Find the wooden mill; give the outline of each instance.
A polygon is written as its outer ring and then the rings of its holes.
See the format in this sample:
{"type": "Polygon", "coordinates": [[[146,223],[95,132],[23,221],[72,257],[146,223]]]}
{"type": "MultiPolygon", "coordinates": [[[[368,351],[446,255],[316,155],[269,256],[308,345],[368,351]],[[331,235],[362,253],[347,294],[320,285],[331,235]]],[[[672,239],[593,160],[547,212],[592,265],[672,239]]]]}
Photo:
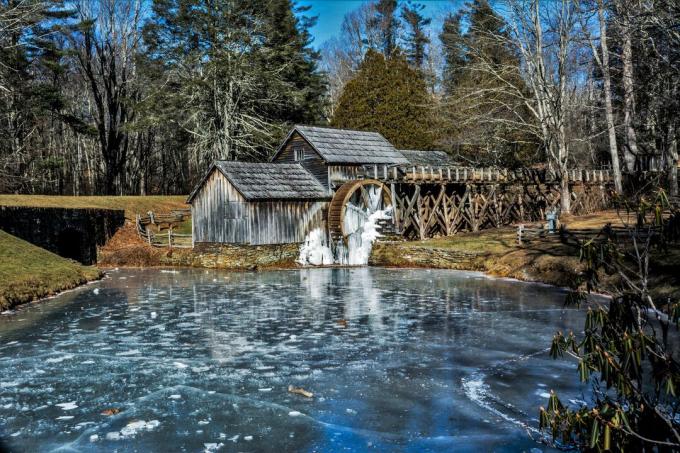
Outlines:
{"type": "MultiPolygon", "coordinates": [[[[438,151],[398,150],[379,133],[295,125],[268,163],[251,163],[220,161],[214,163],[189,197],[193,220],[193,243],[281,244],[302,242],[311,230],[321,229],[334,241],[341,240],[358,231],[366,220],[377,211],[390,211],[391,222],[380,226],[410,238],[424,238],[439,235],[451,235],[463,230],[472,231],[519,222],[543,220],[546,211],[559,206],[560,194],[558,183],[545,171],[527,169],[520,171],[486,168],[472,168],[455,165],[446,153],[438,151]]],[[[607,204],[606,191],[611,179],[607,171],[573,169],[569,175],[572,206],[575,213],[591,212],[607,204]]]]}

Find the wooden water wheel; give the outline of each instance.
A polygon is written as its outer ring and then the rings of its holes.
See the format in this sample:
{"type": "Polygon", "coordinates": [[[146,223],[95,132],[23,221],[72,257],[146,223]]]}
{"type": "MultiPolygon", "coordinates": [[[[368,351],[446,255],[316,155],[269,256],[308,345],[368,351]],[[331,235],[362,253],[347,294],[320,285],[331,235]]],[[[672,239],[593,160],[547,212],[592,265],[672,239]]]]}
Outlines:
{"type": "Polygon", "coordinates": [[[374,212],[385,209],[392,205],[390,190],[385,184],[375,179],[352,180],[342,185],[335,193],[329,207],[328,223],[330,234],[332,239],[346,238],[360,228],[360,224],[351,220],[358,219],[367,219],[374,212]]]}

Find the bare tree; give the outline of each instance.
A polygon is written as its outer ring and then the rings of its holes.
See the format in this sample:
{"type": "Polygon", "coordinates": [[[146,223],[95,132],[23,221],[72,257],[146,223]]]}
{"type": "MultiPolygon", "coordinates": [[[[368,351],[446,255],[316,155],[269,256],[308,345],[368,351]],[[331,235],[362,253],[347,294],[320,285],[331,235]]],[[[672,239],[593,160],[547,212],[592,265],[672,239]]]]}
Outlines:
{"type": "Polygon", "coordinates": [[[621,170],[619,159],[614,111],[612,100],[612,87],[610,62],[610,53],[608,41],[607,27],[606,8],[604,0],[596,0],[594,7],[597,15],[599,28],[599,51],[596,45],[595,40],[590,34],[589,27],[589,18],[591,6],[587,2],[580,3],[581,9],[578,14],[581,19],[581,29],[592,50],[592,54],[595,61],[602,72],[603,82],[603,92],[605,103],[605,113],[608,136],[610,157],[615,186],[615,190],[619,193],[623,191],[621,170]]]}
{"type": "Polygon", "coordinates": [[[502,71],[494,70],[492,65],[482,66],[500,81],[503,90],[522,100],[523,105],[530,113],[531,121],[517,118],[517,123],[525,126],[527,131],[532,131],[541,143],[548,158],[549,167],[560,182],[561,209],[564,214],[570,212],[571,204],[568,175],[570,160],[570,151],[574,141],[569,132],[569,123],[575,107],[582,99],[576,95],[580,67],[579,60],[580,45],[576,36],[577,16],[574,3],[570,0],[551,1],[543,3],[539,0],[510,0],[506,2],[508,9],[503,15],[508,22],[508,31],[506,35],[496,37],[514,48],[521,60],[522,84],[515,82],[502,71]]]}
{"type": "Polygon", "coordinates": [[[140,45],[140,22],[142,18],[142,0],[102,0],[95,2],[87,0],[80,0],[75,4],[80,21],[68,35],[76,55],[79,71],[86,83],[93,105],[92,119],[97,129],[99,145],[104,165],[104,178],[103,191],[109,195],[123,190],[125,183],[124,178],[129,146],[129,137],[125,127],[133,115],[131,101],[134,97],[134,87],[135,69],[134,58],[140,45]]]}
{"type": "Polygon", "coordinates": [[[629,17],[630,11],[630,2],[626,0],[618,0],[616,3],[616,15],[620,22],[619,27],[622,39],[622,53],[621,57],[623,69],[622,79],[624,98],[624,122],[626,141],[626,147],[624,150],[624,156],[629,173],[634,171],[636,157],[639,153],[637,142],[637,137],[633,122],[635,107],[634,78],[633,61],[632,38],[632,30],[633,24],[629,17]]]}
{"type": "Polygon", "coordinates": [[[332,118],[334,111],[345,84],[354,76],[355,72],[363,60],[364,55],[368,49],[377,49],[381,39],[379,28],[375,26],[373,19],[376,13],[375,4],[371,2],[363,4],[358,8],[346,14],[342,22],[340,36],[332,38],[323,44],[321,50],[322,57],[321,68],[327,77],[329,89],[329,105],[326,115],[328,119],[332,118]]]}

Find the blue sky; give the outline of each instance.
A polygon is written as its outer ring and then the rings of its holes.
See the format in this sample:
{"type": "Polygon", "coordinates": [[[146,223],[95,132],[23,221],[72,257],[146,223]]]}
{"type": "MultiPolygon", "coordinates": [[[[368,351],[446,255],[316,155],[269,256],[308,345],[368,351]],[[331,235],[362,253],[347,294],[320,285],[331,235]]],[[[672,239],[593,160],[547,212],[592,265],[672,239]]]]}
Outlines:
{"type": "MultiPolygon", "coordinates": [[[[315,39],[313,45],[318,48],[328,39],[339,34],[343,18],[346,13],[359,7],[365,0],[299,0],[299,5],[312,6],[311,10],[306,13],[309,15],[318,16],[318,21],[315,27],[310,30],[315,39]]],[[[435,31],[435,35],[439,33],[443,19],[448,11],[455,9],[456,5],[460,5],[463,1],[451,0],[420,0],[416,2],[425,5],[423,12],[426,16],[432,18],[432,26],[435,31]]]]}

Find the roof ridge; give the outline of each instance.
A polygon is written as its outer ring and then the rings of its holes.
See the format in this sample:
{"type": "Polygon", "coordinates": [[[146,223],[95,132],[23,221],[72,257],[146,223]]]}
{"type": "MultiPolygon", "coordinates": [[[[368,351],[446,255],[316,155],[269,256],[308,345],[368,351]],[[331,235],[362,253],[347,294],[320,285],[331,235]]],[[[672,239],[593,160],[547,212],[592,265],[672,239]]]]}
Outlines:
{"type": "Polygon", "coordinates": [[[294,126],[294,128],[302,127],[304,128],[308,128],[323,129],[337,131],[352,132],[356,132],[374,134],[379,135],[384,138],[380,132],[376,131],[369,131],[356,129],[352,129],[338,128],[330,126],[325,126],[303,125],[298,125],[300,124],[294,126]]]}

